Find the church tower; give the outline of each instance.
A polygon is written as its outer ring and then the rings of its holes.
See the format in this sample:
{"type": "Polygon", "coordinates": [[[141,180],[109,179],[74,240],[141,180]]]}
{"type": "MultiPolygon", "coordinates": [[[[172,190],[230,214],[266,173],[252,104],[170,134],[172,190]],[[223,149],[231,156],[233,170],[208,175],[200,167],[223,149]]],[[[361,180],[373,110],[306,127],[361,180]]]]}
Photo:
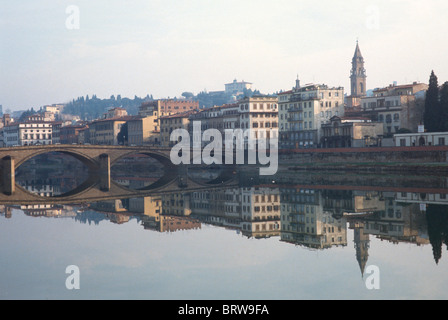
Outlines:
{"type": "Polygon", "coordinates": [[[362,97],[366,96],[366,71],[364,65],[364,59],[362,55],[360,50],[358,40],[357,42],[355,52],[352,60],[351,79],[351,97],[362,97]]]}
{"type": "Polygon", "coordinates": [[[364,224],[357,221],[354,225],[354,241],[356,252],[356,258],[358,262],[361,271],[361,275],[364,276],[364,272],[369,255],[368,250],[370,246],[370,241],[368,233],[364,233],[364,224]]]}

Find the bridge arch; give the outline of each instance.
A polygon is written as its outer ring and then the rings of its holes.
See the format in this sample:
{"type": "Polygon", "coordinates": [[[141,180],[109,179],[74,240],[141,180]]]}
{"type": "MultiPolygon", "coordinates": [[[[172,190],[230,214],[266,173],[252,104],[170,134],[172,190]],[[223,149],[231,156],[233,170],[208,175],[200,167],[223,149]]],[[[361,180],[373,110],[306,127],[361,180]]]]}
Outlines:
{"type": "Polygon", "coordinates": [[[165,154],[154,151],[136,150],[132,150],[124,153],[115,158],[111,161],[111,166],[121,159],[134,155],[139,154],[148,156],[158,161],[164,165],[165,167],[170,168],[175,167],[175,166],[171,161],[169,157],[170,156],[165,155],[165,154]]]}
{"type": "Polygon", "coordinates": [[[152,158],[156,160],[162,164],[164,168],[164,175],[155,182],[148,186],[143,188],[137,189],[143,191],[148,191],[155,190],[164,186],[172,182],[178,178],[179,167],[173,164],[169,157],[164,154],[153,151],[137,150],[133,150],[123,154],[111,161],[111,168],[115,164],[121,159],[134,155],[145,155],[152,158]]]}
{"type": "Polygon", "coordinates": [[[17,160],[15,166],[16,170],[18,168],[26,162],[32,159],[37,156],[51,153],[55,153],[55,152],[68,155],[78,160],[89,168],[89,170],[94,170],[99,168],[99,164],[98,161],[79,151],[75,149],[68,150],[63,148],[60,149],[56,148],[50,149],[37,149],[31,150],[22,157],[17,160]]]}

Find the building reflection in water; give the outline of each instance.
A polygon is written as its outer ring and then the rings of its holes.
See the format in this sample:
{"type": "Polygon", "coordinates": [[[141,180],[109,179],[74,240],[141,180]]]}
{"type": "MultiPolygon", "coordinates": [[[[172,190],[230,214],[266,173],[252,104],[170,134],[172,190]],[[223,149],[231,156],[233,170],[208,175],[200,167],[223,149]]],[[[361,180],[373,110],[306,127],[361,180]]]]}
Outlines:
{"type": "MultiPolygon", "coordinates": [[[[406,243],[418,246],[431,244],[436,264],[442,257],[442,246],[448,244],[448,200],[446,194],[437,194],[406,192],[357,191],[332,189],[320,189],[275,185],[254,185],[245,187],[189,192],[181,192],[141,198],[103,201],[82,206],[52,205],[23,206],[17,207],[30,216],[63,217],[71,217],[83,223],[98,223],[103,220],[119,224],[135,219],[147,230],[166,232],[201,229],[202,224],[212,225],[234,230],[248,238],[263,238],[278,237],[280,241],[312,250],[326,250],[336,247],[353,246],[362,275],[368,260],[371,237],[397,244],[406,243]],[[348,244],[348,230],[352,230],[354,243],[348,244]]],[[[5,217],[11,218],[11,206],[1,206],[0,210],[5,217]]]]}

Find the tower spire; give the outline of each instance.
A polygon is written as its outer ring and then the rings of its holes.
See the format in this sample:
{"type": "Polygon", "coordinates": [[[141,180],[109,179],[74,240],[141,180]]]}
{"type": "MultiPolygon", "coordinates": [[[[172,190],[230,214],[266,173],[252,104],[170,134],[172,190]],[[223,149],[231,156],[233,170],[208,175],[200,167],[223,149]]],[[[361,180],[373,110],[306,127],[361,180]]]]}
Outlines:
{"type": "Polygon", "coordinates": [[[364,59],[361,52],[359,45],[359,41],[357,39],[356,44],[355,52],[352,60],[351,81],[351,95],[354,97],[362,97],[366,95],[366,71],[364,67],[364,59]]]}
{"type": "Polygon", "coordinates": [[[296,84],[295,88],[296,90],[300,89],[300,84],[299,75],[297,74],[296,84]]]}

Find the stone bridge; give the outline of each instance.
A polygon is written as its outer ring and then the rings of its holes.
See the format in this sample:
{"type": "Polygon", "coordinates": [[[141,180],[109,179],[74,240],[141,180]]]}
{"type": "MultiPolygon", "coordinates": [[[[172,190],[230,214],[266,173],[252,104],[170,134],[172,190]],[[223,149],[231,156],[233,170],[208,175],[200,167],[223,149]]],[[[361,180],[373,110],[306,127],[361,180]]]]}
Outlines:
{"type": "MultiPolygon", "coordinates": [[[[18,167],[33,157],[46,153],[57,152],[70,155],[80,161],[89,168],[89,178],[74,190],[60,196],[51,197],[53,203],[71,201],[76,202],[81,200],[92,201],[96,199],[115,199],[119,197],[126,198],[145,195],[186,190],[197,190],[223,186],[231,183],[235,174],[235,166],[225,166],[220,176],[210,181],[203,183],[192,180],[188,175],[188,165],[174,165],[170,158],[171,148],[166,148],[146,146],[113,146],[91,145],[43,145],[39,146],[27,146],[7,148],[0,148],[1,170],[1,185],[0,202],[17,203],[48,203],[49,198],[33,194],[15,184],[15,172],[18,167]],[[164,167],[164,175],[156,182],[141,190],[130,190],[119,185],[111,180],[111,168],[119,159],[136,154],[146,155],[160,162],[164,167]]],[[[192,158],[194,152],[190,152],[192,158]]]]}

